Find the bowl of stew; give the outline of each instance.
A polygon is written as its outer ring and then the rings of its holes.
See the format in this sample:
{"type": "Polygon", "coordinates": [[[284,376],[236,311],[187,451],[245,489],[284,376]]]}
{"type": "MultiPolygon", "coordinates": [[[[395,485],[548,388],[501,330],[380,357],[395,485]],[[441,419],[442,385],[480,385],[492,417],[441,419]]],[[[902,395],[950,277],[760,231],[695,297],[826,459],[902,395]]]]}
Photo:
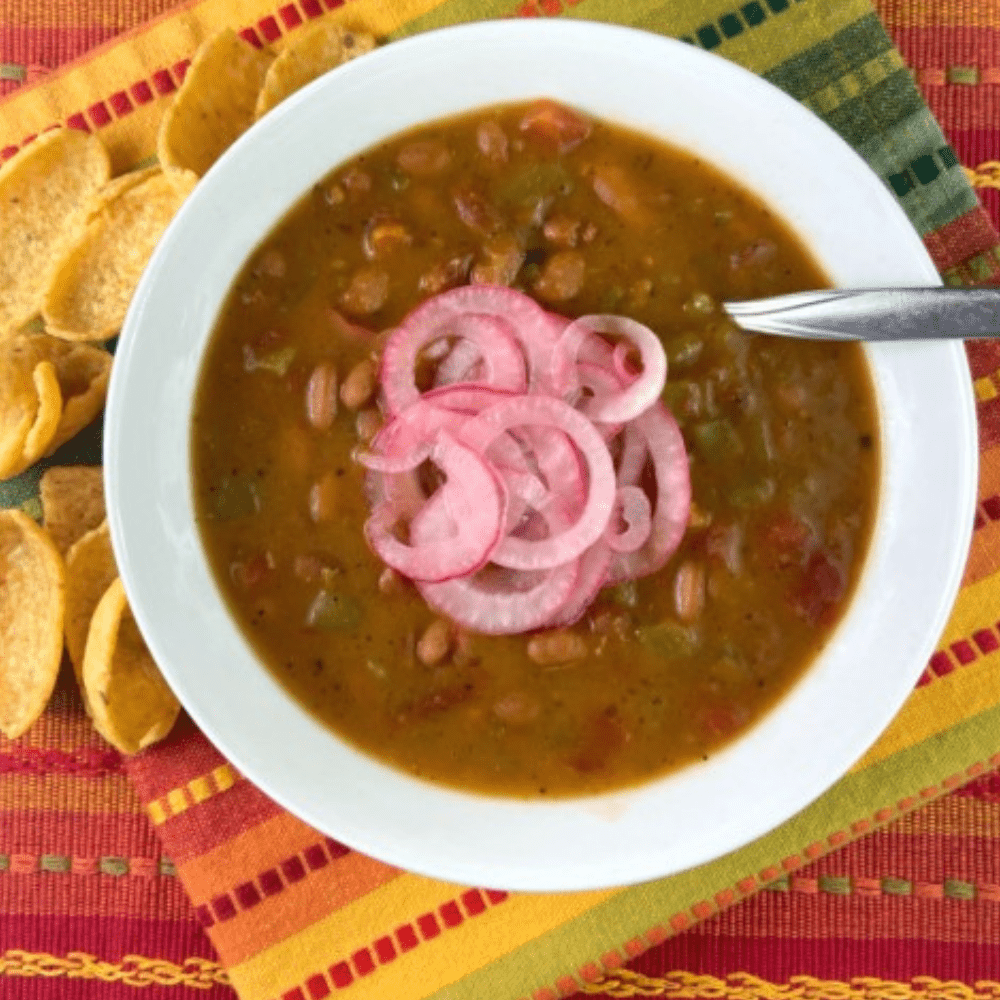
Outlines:
{"type": "Polygon", "coordinates": [[[109,394],[105,460],[112,540],[135,616],[157,662],[194,721],[249,780],[317,829],[377,858],[442,879],[511,889],[571,890],[632,883],[688,869],[743,845],[792,816],[830,786],[872,745],[914,686],[944,626],[961,579],[974,511],[978,451],[971,381],[961,344],[825,345],[743,335],[727,320],[720,303],[816,287],[938,285],[938,274],[896,199],[854,151],[800,105],[747,71],[683,44],[630,29],[580,22],[464,25],[391,44],[316,81],[259,122],[204,177],[160,244],[128,313],[109,394]],[[558,349],[571,353],[575,375],[555,376],[558,349]]]}

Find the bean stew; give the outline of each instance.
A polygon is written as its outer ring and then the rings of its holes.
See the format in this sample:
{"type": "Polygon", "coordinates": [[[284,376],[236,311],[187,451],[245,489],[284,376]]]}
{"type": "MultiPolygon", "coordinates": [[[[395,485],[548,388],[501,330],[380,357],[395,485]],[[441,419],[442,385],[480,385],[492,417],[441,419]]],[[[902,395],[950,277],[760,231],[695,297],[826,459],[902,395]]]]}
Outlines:
{"type": "MultiPolygon", "coordinates": [[[[477,111],[401,134],[341,165],[312,189],[252,254],[227,298],[203,361],[192,428],[193,482],[202,541],[221,593],[258,657],[302,705],[352,744],[420,778],[490,794],[538,797],[581,795],[631,785],[706,758],[758,721],[805,671],[844,614],[864,562],[878,501],[879,431],[872,384],[862,348],[745,335],[727,320],[718,303],[825,286],[826,278],[790,230],[750,193],[689,153],[545,100],[477,111]],[[398,334],[416,308],[465,297],[540,306],[560,331],[574,317],[613,315],[652,329],[666,359],[666,378],[653,406],[679,434],[685,520],[664,564],[614,576],[570,618],[499,635],[443,612],[427,587],[391,566],[372,548],[373,472],[363,464],[398,417],[386,379],[398,334]]],[[[484,366],[475,348],[457,368],[461,328],[424,346],[414,358],[415,392],[428,392],[450,364],[463,384],[480,380],[484,366]]],[[[654,524],[667,499],[653,455],[634,475],[654,524]]],[[[468,461],[446,474],[434,451],[413,474],[429,498],[439,497],[468,461]]],[[[606,344],[624,386],[650,366],[614,336],[606,344]]],[[[415,552],[425,528],[415,519],[385,529],[389,547],[415,552]]],[[[594,418],[620,474],[626,432],[594,418]]],[[[547,496],[558,485],[534,464],[526,481],[547,496]]],[[[605,506],[604,518],[630,529],[630,513],[605,506]]],[[[510,496],[498,486],[499,517],[513,518],[510,496]]],[[[580,473],[582,488],[596,484],[595,465],[580,473]]]]}

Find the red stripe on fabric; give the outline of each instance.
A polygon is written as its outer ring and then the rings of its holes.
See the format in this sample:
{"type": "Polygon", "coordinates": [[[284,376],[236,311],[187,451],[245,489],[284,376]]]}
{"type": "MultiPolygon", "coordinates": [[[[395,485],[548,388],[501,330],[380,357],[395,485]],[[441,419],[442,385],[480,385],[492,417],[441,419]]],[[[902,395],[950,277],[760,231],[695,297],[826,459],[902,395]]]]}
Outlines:
{"type": "MultiPolygon", "coordinates": [[[[655,978],[678,968],[694,974],[708,974],[722,978],[733,973],[748,973],[772,982],[783,983],[805,971],[812,977],[843,982],[854,977],[870,976],[907,983],[916,976],[930,976],[969,984],[978,979],[995,979],[1000,973],[1000,950],[994,945],[890,938],[881,939],[749,936],[733,937],[714,926],[710,930],[701,928],[673,938],[631,963],[629,967],[655,978]]],[[[788,916],[800,926],[815,926],[814,919],[803,914],[796,918],[788,916]]],[[[928,902],[922,905],[940,907],[940,902],[928,902]]]]}
{"type": "Polygon", "coordinates": [[[347,963],[342,961],[330,967],[329,972],[332,981],[335,987],[339,989],[347,988],[353,981],[353,975],[347,963]]]}
{"type": "MultiPolygon", "coordinates": [[[[217,961],[217,957],[209,940],[195,921],[189,918],[169,919],[115,917],[107,915],[16,915],[3,914],[0,918],[0,936],[4,949],[20,949],[31,952],[65,954],[71,951],[83,951],[109,961],[117,961],[127,954],[150,954],[151,942],[155,942],[155,957],[179,964],[189,957],[199,957],[217,961]]],[[[6,997],[3,984],[10,984],[11,980],[0,978],[0,996],[6,997]]],[[[142,990],[140,996],[151,995],[142,990]]],[[[63,978],[63,985],[71,981],[63,978]]]]}
{"type": "Polygon", "coordinates": [[[162,95],[166,95],[175,90],[177,85],[166,69],[161,69],[154,72],[151,77],[154,86],[158,94],[162,95]]]}
{"type": "Polygon", "coordinates": [[[997,241],[997,234],[990,219],[982,209],[978,207],[924,237],[924,243],[936,266],[941,271],[956,266],[967,259],[996,245],[997,241]]]}
{"type": "Polygon", "coordinates": [[[209,773],[227,761],[194,726],[186,716],[182,716],[167,740],[125,761],[126,769],[142,800],[147,803],[163,797],[175,788],[183,786],[192,780],[209,773]]]}
{"type": "Polygon", "coordinates": [[[932,25],[895,28],[892,32],[893,40],[909,65],[916,68],[945,68],[955,65],[997,65],[1000,61],[1000,29],[981,26],[954,26],[936,23],[932,25]]]}
{"type": "Polygon", "coordinates": [[[292,4],[288,4],[279,8],[278,12],[287,29],[291,29],[297,27],[302,23],[302,17],[297,8],[292,4]]]}
{"type": "Polygon", "coordinates": [[[268,42],[273,42],[280,38],[282,33],[277,21],[272,16],[268,16],[258,21],[257,26],[263,38],[268,42]]]}
{"type": "MultiPolygon", "coordinates": [[[[0,852],[24,852],[34,854],[51,854],[84,857],[136,857],[161,858],[164,851],[152,827],[132,797],[130,788],[122,787],[121,810],[100,813],[74,810],[57,811],[49,809],[11,810],[2,812],[0,852]],[[127,811],[130,804],[136,811],[127,811]]],[[[115,790],[108,787],[107,794],[112,798],[115,790]]],[[[124,786],[124,779],[116,779],[124,786]]]]}
{"type": "Polygon", "coordinates": [[[66,774],[78,777],[101,777],[122,772],[122,757],[117,751],[83,747],[70,750],[47,749],[16,744],[7,751],[0,754],[0,774],[66,774]]]}
{"type": "Polygon", "coordinates": [[[130,88],[130,92],[134,100],[141,105],[149,102],[153,100],[154,96],[148,82],[143,80],[133,84],[130,88]]]}
{"type": "MultiPolygon", "coordinates": [[[[145,985],[141,987],[134,987],[120,983],[96,983],[91,979],[58,976],[21,979],[10,978],[7,982],[19,984],[8,988],[16,991],[3,994],[4,1000],[122,1000],[135,996],[145,1000],[180,1000],[178,986],[145,985]]],[[[183,987],[185,997],[195,997],[199,1000],[234,1000],[233,990],[230,986],[216,985],[207,989],[183,987]]]]}
{"type": "Polygon", "coordinates": [[[246,27],[239,32],[239,36],[255,48],[260,49],[262,48],[264,43],[252,27],[246,27]]]}
{"type": "Polygon", "coordinates": [[[110,95],[107,101],[115,115],[120,119],[130,113],[134,110],[134,106],[128,96],[124,91],[119,91],[110,95]]]}
{"type": "Polygon", "coordinates": [[[301,0],[301,6],[307,17],[312,18],[321,16],[323,12],[318,0],[301,0]]]}
{"type": "Polygon", "coordinates": [[[330,994],[330,987],[325,977],[321,975],[315,975],[308,980],[306,984],[306,989],[311,1000],[322,1000],[330,994]]]}
{"type": "Polygon", "coordinates": [[[401,950],[405,952],[415,948],[419,943],[416,933],[411,925],[408,924],[398,927],[394,933],[401,950]]]}
{"type": "Polygon", "coordinates": [[[369,974],[375,970],[376,966],[370,952],[366,949],[360,949],[351,956],[351,960],[355,968],[359,975],[364,976],[369,974]]]}

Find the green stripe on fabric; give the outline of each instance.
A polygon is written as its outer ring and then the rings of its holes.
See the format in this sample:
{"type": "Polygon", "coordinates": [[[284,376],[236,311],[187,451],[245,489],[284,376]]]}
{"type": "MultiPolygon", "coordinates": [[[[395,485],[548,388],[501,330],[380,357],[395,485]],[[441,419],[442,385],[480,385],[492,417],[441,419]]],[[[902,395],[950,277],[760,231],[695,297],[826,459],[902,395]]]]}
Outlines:
{"type": "Polygon", "coordinates": [[[961,170],[936,121],[927,108],[921,103],[914,113],[902,119],[884,133],[854,147],[894,192],[920,235],[924,236],[976,207],[977,199],[961,170]]]}
{"type": "MultiPolygon", "coordinates": [[[[431,995],[427,1000],[477,1000],[486,995],[500,995],[504,983],[517,983],[519,994],[529,995],[612,950],[620,953],[623,944],[642,935],[657,923],[667,927],[673,915],[684,912],[716,891],[730,889],[740,880],[799,854],[807,844],[827,842],[835,816],[844,832],[853,820],[869,819],[876,810],[887,805],[886,789],[896,789],[900,798],[921,788],[938,787],[945,776],[961,773],[990,754],[988,748],[1000,746],[1000,704],[860,772],[846,776],[827,793],[781,827],[748,846],[708,865],[665,879],[624,890],[579,917],[431,995]]],[[[884,890],[899,893],[907,882],[900,880],[884,890]]],[[[664,822],[664,836],[669,836],[669,822],[664,822]]]]}
{"type": "MultiPolygon", "coordinates": [[[[721,3],[717,0],[689,0],[678,2],[659,0],[633,0],[624,10],[619,0],[584,0],[570,5],[563,0],[549,5],[553,13],[568,18],[622,24],[685,40],[737,62],[758,73],[791,58],[805,46],[871,13],[868,0],[846,0],[833,10],[823,9],[818,16],[816,5],[807,0],[745,0],[741,3],[721,3]]],[[[476,0],[446,0],[432,10],[400,27],[391,37],[397,38],[452,24],[513,15],[530,0],[512,0],[502,3],[492,2],[485,8],[476,0]]],[[[534,7],[541,15],[549,12],[535,0],[534,7]]]]}
{"type": "Polygon", "coordinates": [[[805,51],[763,74],[769,81],[801,101],[817,91],[854,72],[866,63],[885,52],[894,51],[892,42],[874,13],[869,13],[805,51]]]}

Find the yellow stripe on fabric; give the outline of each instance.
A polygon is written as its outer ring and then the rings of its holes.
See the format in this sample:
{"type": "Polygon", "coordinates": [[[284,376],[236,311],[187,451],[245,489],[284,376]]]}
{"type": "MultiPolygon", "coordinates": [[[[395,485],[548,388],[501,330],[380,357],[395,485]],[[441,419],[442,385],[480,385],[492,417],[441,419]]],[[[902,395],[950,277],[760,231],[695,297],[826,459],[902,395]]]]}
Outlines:
{"type": "Polygon", "coordinates": [[[848,101],[856,98],[864,91],[874,86],[906,65],[897,50],[893,49],[880,54],[857,69],[819,91],[803,103],[816,112],[826,116],[848,101]]]}
{"type": "MultiPolygon", "coordinates": [[[[137,82],[147,80],[155,70],[170,67],[191,57],[203,38],[224,27],[240,28],[251,25],[268,16],[275,16],[282,4],[276,0],[207,0],[123,41],[95,51],[100,55],[47,78],[44,84],[17,92],[2,105],[4,113],[0,122],[0,148],[21,143],[24,138],[86,109],[137,82]]],[[[110,150],[114,172],[122,172],[154,152],[156,131],[165,102],[162,98],[140,106],[121,119],[96,130],[110,150]]],[[[399,25],[432,9],[440,0],[355,0],[325,17],[384,36],[396,29],[399,25]]]]}
{"type": "MultiPolygon", "coordinates": [[[[436,991],[518,947],[575,918],[622,890],[550,895],[518,894],[474,917],[468,917],[456,928],[443,928],[439,935],[351,983],[351,1000],[381,1000],[386,997],[411,997],[436,991]]],[[[230,978],[242,1000],[268,1000],[300,985],[313,974],[324,972],[331,964],[347,959],[362,947],[370,950],[373,940],[461,895],[462,887],[407,874],[328,916],[306,929],[229,970],[230,978]],[[352,928],[366,928],[363,932],[350,936],[352,928]]]]}
{"type": "Polygon", "coordinates": [[[974,381],[974,389],[978,402],[986,402],[991,400],[998,395],[998,391],[993,376],[985,376],[974,381]]]}
{"type": "MultiPolygon", "coordinates": [[[[888,758],[899,752],[947,731],[951,727],[1000,703],[1000,656],[992,655],[965,666],[957,668],[950,674],[915,690],[873,748],[849,772],[856,773],[888,758]]],[[[873,659],[873,670],[877,662],[873,659]]]]}
{"type": "Polygon", "coordinates": [[[154,826],[161,825],[168,819],[184,812],[194,804],[199,804],[216,794],[226,791],[234,785],[239,776],[229,764],[221,764],[208,774],[195,777],[184,785],[172,789],[147,805],[147,812],[154,826]]]}
{"type": "Polygon", "coordinates": [[[996,575],[992,575],[963,587],[959,594],[944,632],[939,642],[939,647],[945,647],[956,641],[967,639],[977,630],[993,626],[997,619],[997,589],[1000,579],[996,575]]]}
{"type": "Polygon", "coordinates": [[[869,977],[857,977],[846,981],[821,979],[810,975],[797,975],[785,983],[773,982],[745,972],[730,973],[724,978],[678,970],[654,978],[629,969],[618,969],[599,980],[581,985],[581,992],[588,994],[609,994],[616,997],[643,996],[668,996],[673,1000],[697,1000],[708,996],[718,1000],[745,1000],[748,996],[760,1000],[797,1000],[803,996],[857,1000],[994,1000],[1000,997],[1000,981],[979,980],[972,986],[953,980],[944,981],[932,976],[915,976],[908,982],[869,977]]]}
{"type": "Polygon", "coordinates": [[[995,0],[945,0],[932,4],[909,0],[878,0],[877,7],[880,18],[891,29],[918,27],[947,28],[961,27],[974,28],[1000,28],[1000,9],[995,0]]]}
{"type": "MultiPolygon", "coordinates": [[[[863,17],[871,16],[872,10],[869,0],[838,0],[838,2],[819,5],[794,4],[779,14],[770,17],[762,24],[724,42],[717,52],[759,74],[763,74],[833,35],[863,17]]],[[[680,28],[677,8],[670,7],[664,12],[662,25],[652,25],[659,30],[672,34],[680,28]]],[[[697,5],[705,14],[705,19],[714,19],[726,11],[716,1],[697,5]]],[[[614,20],[616,11],[621,16],[621,4],[607,0],[608,20],[614,20]]],[[[695,31],[701,25],[697,21],[684,29],[695,31]]]]}
{"type": "Polygon", "coordinates": [[[94,981],[115,982],[131,987],[178,986],[206,990],[218,985],[227,985],[229,981],[225,971],[218,963],[199,957],[189,957],[180,965],[164,960],[131,954],[116,962],[103,960],[83,952],[71,952],[64,956],[13,949],[9,949],[0,954],[0,977],[34,978],[38,977],[51,978],[61,977],[94,981]]]}

